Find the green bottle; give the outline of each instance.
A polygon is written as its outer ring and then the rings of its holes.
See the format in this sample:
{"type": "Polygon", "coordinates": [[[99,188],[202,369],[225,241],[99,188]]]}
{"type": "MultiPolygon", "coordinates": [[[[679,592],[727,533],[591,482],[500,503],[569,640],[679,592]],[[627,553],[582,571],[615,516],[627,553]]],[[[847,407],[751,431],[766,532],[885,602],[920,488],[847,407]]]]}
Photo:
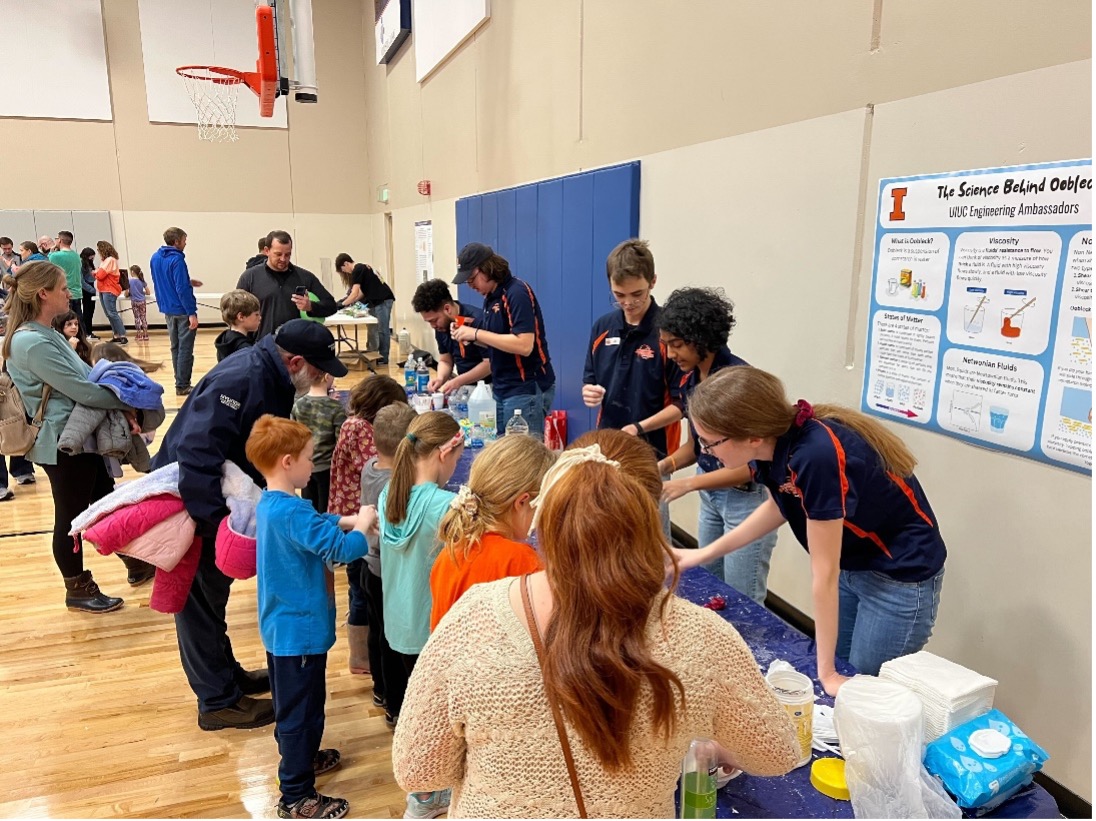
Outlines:
{"type": "Polygon", "coordinates": [[[719,765],[714,742],[707,739],[693,739],[683,761],[680,794],[680,819],[707,819],[716,817],[716,804],[717,792],[715,776],[719,765]]]}

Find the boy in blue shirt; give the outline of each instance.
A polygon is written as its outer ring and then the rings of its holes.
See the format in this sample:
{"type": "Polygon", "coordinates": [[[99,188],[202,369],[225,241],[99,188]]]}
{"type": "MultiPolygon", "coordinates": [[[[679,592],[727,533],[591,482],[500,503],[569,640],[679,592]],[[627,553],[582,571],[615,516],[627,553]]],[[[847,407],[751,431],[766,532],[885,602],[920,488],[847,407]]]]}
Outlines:
{"type": "Polygon", "coordinates": [[[246,457],[262,474],[267,483],[257,508],[257,564],[259,627],[267,655],[276,724],[275,735],[281,756],[279,779],[282,796],[276,810],[279,818],[339,818],[348,814],[348,801],[321,795],[315,790],[315,776],[336,767],[342,758],[336,749],[319,749],[324,726],[327,654],[335,639],[335,604],[331,563],[347,563],[363,557],[368,549],[366,532],[376,528],[376,509],[363,506],[355,518],[319,513],[296,492],[307,485],[312,474],[313,436],[306,425],[267,414],[255,423],[246,444],[246,457]]]}

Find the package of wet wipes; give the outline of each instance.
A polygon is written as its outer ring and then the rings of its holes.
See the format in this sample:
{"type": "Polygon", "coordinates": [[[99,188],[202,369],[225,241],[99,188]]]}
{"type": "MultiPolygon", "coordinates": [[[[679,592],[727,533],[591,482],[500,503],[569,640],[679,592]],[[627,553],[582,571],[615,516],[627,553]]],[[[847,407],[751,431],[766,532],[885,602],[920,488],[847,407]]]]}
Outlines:
{"type": "Polygon", "coordinates": [[[1047,753],[1023,733],[1014,723],[998,710],[991,711],[963,724],[927,745],[924,762],[927,771],[940,778],[961,808],[977,809],[1015,791],[1041,769],[1048,757],[1047,753]]]}

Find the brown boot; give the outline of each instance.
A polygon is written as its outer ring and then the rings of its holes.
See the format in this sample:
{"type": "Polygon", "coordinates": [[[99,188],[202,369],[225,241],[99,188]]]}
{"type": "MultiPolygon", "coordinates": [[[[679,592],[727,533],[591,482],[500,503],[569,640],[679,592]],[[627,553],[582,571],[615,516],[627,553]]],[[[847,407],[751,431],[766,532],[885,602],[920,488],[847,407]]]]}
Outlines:
{"type": "Polygon", "coordinates": [[[347,625],[347,633],[349,645],[349,666],[351,674],[370,674],[370,668],[368,651],[369,625],[347,625]]]}
{"type": "Polygon", "coordinates": [[[120,598],[107,596],[101,592],[98,586],[93,580],[91,571],[86,570],[77,576],[64,578],[66,589],[66,606],[71,609],[92,613],[101,613],[113,611],[123,606],[124,600],[120,598]]]}
{"type": "Polygon", "coordinates": [[[128,556],[119,553],[118,555],[127,569],[127,581],[129,585],[135,587],[143,584],[151,580],[155,577],[156,567],[142,560],[128,556]]]}

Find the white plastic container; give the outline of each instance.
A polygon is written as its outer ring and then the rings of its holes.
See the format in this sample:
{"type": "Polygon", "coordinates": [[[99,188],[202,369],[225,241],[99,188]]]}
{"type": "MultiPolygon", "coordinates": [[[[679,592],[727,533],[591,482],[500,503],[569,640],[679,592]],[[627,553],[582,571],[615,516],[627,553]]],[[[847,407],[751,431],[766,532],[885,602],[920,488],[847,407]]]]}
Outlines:
{"type": "Polygon", "coordinates": [[[785,662],[776,661],[771,665],[765,679],[772,690],[793,721],[802,756],[796,766],[800,767],[810,763],[812,754],[814,695],[813,682],[809,677],[798,672],[785,662]]]}
{"type": "Polygon", "coordinates": [[[468,400],[468,417],[473,425],[480,425],[484,430],[484,440],[494,440],[497,435],[496,404],[489,386],[483,381],[479,381],[468,400]]]}

